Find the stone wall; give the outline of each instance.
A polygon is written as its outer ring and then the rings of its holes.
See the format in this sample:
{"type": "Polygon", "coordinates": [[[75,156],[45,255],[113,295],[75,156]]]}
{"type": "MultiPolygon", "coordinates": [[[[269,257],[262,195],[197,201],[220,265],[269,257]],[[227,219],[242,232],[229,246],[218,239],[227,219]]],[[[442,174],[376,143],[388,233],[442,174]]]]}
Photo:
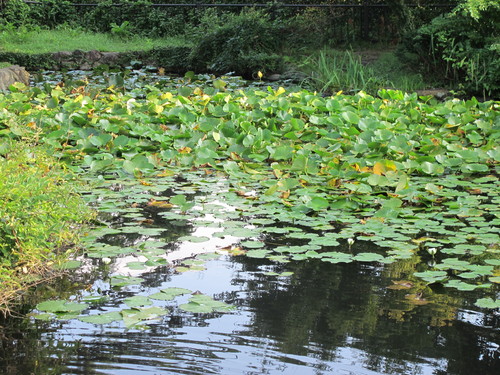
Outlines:
{"type": "Polygon", "coordinates": [[[129,56],[115,52],[101,52],[96,50],[86,51],[77,50],[73,51],[65,51],[57,52],[52,55],[53,60],[55,61],[59,68],[86,70],[90,70],[101,65],[116,66],[123,65],[126,61],[124,60],[130,60],[129,56]]]}

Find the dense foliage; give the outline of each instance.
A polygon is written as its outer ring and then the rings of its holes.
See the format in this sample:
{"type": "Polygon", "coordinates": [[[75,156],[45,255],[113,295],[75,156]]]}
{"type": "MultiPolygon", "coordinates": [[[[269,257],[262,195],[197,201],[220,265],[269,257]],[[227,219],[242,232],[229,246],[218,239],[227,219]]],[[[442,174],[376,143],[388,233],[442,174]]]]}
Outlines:
{"type": "MultiPolygon", "coordinates": [[[[279,72],[283,66],[282,55],[304,55],[304,51],[325,46],[336,46],[369,41],[394,46],[402,42],[402,61],[437,83],[463,93],[491,97],[498,95],[500,85],[497,72],[500,65],[498,43],[500,10],[497,2],[487,0],[439,1],[450,7],[433,7],[431,2],[425,2],[419,7],[396,0],[376,0],[364,7],[324,7],[294,8],[256,2],[260,7],[256,9],[226,6],[222,8],[200,6],[196,7],[152,6],[153,1],[111,0],[98,1],[93,6],[76,6],[67,0],[42,0],[38,3],[28,5],[19,0],[10,0],[2,8],[3,28],[35,27],[86,30],[111,33],[118,39],[127,39],[134,35],[144,38],[174,36],[188,37],[194,44],[189,61],[185,61],[186,70],[208,71],[222,73],[233,71],[240,75],[250,77],[258,71],[279,72]]],[[[333,1],[333,6],[342,4],[333,1]]]]}
{"type": "Polygon", "coordinates": [[[260,12],[250,12],[245,15],[234,17],[226,24],[216,30],[201,37],[191,54],[192,65],[195,70],[203,72],[209,71],[223,73],[234,71],[243,76],[250,77],[258,71],[279,72],[282,68],[282,58],[274,52],[281,49],[283,42],[277,37],[284,31],[274,23],[270,21],[268,16],[260,12]]]}
{"type": "Polygon", "coordinates": [[[403,55],[405,59],[415,62],[431,75],[441,80],[446,84],[471,94],[494,97],[500,95],[500,38],[500,7],[498,2],[484,2],[482,6],[462,6],[456,8],[454,12],[436,18],[430,23],[410,34],[403,45],[402,50],[410,53],[403,55]]]}
{"type": "MultiPolygon", "coordinates": [[[[38,282],[58,259],[57,249],[64,256],[67,249],[71,249],[78,237],[78,224],[89,218],[90,213],[76,192],[76,186],[70,174],[42,148],[23,143],[13,143],[4,139],[1,146],[0,169],[0,200],[2,204],[0,208],[0,284],[0,307],[6,307],[9,301],[15,297],[19,290],[23,290],[28,285],[38,282]]],[[[3,110],[2,131],[8,130],[9,135],[16,130],[7,125],[12,118],[4,109],[5,101],[1,100],[1,106],[3,110]]],[[[36,128],[35,123],[29,123],[24,126],[36,128]]]]}

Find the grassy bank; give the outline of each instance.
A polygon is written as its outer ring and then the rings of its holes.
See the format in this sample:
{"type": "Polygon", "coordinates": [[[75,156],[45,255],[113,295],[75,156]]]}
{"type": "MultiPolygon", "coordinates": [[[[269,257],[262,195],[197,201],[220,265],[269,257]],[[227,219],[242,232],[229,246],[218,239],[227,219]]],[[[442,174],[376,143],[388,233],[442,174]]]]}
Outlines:
{"type": "Polygon", "coordinates": [[[0,39],[1,51],[6,52],[31,53],[31,54],[57,52],[62,51],[71,51],[79,49],[87,51],[94,49],[105,52],[121,52],[149,50],[155,48],[173,47],[180,46],[189,45],[189,42],[178,37],[155,39],[133,36],[125,38],[115,36],[111,34],[93,33],[77,29],[64,29],[50,30],[30,29],[23,27],[15,30],[11,29],[3,30],[0,34],[0,39]]]}
{"type": "Polygon", "coordinates": [[[32,28],[22,27],[17,29],[7,28],[0,32],[0,51],[7,52],[38,54],[63,51],[84,50],[97,50],[105,52],[109,51],[116,52],[123,52],[143,50],[149,50],[156,48],[183,46],[190,45],[190,42],[180,37],[172,37],[155,39],[136,36],[131,36],[123,37],[110,34],[88,32],[80,29],[74,29],[64,28],[52,30],[44,30],[37,28],[32,28]]]}
{"type": "MultiPolygon", "coordinates": [[[[51,157],[41,148],[18,142],[14,143],[3,141],[0,145],[0,198],[2,204],[0,208],[0,312],[7,312],[22,293],[30,287],[39,283],[56,274],[56,270],[60,264],[66,260],[69,253],[73,252],[79,237],[81,225],[92,216],[90,211],[76,192],[76,186],[72,175],[59,163],[51,157]]],[[[37,127],[32,122],[24,126],[37,127]]]]}
{"type": "MultiPolygon", "coordinates": [[[[330,48],[309,51],[305,53],[301,50],[288,49],[281,51],[281,57],[288,62],[283,71],[299,71],[305,79],[300,80],[304,87],[323,93],[329,93],[341,91],[350,93],[362,90],[374,94],[379,88],[392,88],[410,92],[432,86],[424,81],[421,75],[407,70],[391,50],[378,47],[369,49],[365,48],[339,50],[330,48]]],[[[151,50],[149,57],[163,67],[184,67],[184,71],[180,72],[178,68],[172,70],[181,73],[191,70],[209,69],[214,66],[220,66],[221,62],[210,64],[210,56],[203,56],[204,52],[209,46],[198,45],[192,40],[182,37],[172,37],[160,39],[154,39],[131,35],[93,33],[78,29],[61,28],[53,30],[44,30],[22,27],[16,30],[7,28],[0,32],[0,52],[39,55],[61,51],[92,50],[122,52],[141,51],[146,52],[151,50]],[[169,48],[185,47],[188,52],[175,55],[169,48]],[[167,54],[157,53],[167,48],[167,54]]],[[[233,56],[234,50],[221,67],[223,74],[234,70],[236,74],[257,77],[258,70],[276,74],[276,69],[280,69],[276,63],[277,55],[269,61],[264,58],[244,60],[233,56]]],[[[25,65],[20,56],[18,64],[25,65]]]]}

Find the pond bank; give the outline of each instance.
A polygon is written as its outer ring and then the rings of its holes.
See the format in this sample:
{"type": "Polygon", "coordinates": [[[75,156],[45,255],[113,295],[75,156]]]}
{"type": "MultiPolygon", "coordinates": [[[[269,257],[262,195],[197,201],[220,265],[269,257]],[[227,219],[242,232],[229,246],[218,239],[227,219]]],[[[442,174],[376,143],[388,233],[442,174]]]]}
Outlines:
{"type": "Polygon", "coordinates": [[[58,161],[48,156],[46,151],[39,147],[34,147],[26,143],[16,142],[12,143],[0,137],[0,200],[3,204],[0,208],[0,313],[6,314],[18,304],[20,296],[28,289],[58,275],[57,266],[67,258],[77,244],[83,223],[91,217],[90,211],[77,193],[74,178],[58,161]]]}
{"type": "Polygon", "coordinates": [[[103,52],[96,50],[85,51],[81,50],[67,51],[62,51],[51,53],[32,53],[0,52],[0,61],[4,61],[25,67],[28,71],[53,70],[90,70],[98,67],[119,68],[123,68],[130,66],[131,62],[135,61],[145,65],[151,64],[160,67],[171,73],[185,73],[189,67],[189,56],[191,52],[191,48],[182,46],[172,46],[163,48],[156,48],[146,51],[110,52],[103,52]]]}

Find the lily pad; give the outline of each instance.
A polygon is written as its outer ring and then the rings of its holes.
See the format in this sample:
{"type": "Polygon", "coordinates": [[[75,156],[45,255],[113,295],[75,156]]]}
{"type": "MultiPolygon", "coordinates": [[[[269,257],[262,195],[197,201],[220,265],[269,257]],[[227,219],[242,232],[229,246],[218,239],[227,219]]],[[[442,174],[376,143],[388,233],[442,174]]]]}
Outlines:
{"type": "Polygon", "coordinates": [[[210,240],[210,238],[205,236],[183,236],[178,238],[178,241],[182,241],[196,243],[200,243],[205,242],[210,240]]]}
{"type": "Polygon", "coordinates": [[[354,260],[364,262],[380,262],[384,261],[385,257],[379,254],[375,253],[360,253],[355,256],[351,258],[354,260]]]}
{"type": "Polygon", "coordinates": [[[121,311],[121,314],[126,327],[128,328],[132,328],[140,323],[157,319],[164,315],[168,313],[168,310],[156,306],[151,307],[127,309],[121,311]]]}
{"type": "Polygon", "coordinates": [[[138,277],[122,276],[113,276],[110,281],[110,285],[113,287],[119,287],[131,285],[136,285],[140,284],[144,281],[143,279],[138,277]]]}
{"type": "Polygon", "coordinates": [[[84,310],[90,306],[88,304],[72,302],[67,301],[63,300],[52,300],[50,301],[45,301],[38,304],[36,306],[37,309],[43,311],[57,313],[70,313],[79,312],[84,310]]]}
{"type": "Polygon", "coordinates": [[[78,319],[84,322],[95,324],[108,324],[114,321],[118,321],[122,320],[122,316],[120,312],[116,311],[105,313],[100,314],[96,314],[92,315],[79,317],[78,319]]]}
{"type": "Polygon", "coordinates": [[[193,296],[189,299],[189,303],[179,305],[179,308],[187,312],[200,313],[223,312],[227,312],[232,310],[236,307],[225,303],[221,301],[217,301],[206,295],[199,294],[193,296]]]}
{"type": "Polygon", "coordinates": [[[264,258],[268,256],[269,253],[270,255],[270,251],[266,250],[250,250],[246,252],[246,256],[253,258],[264,258]]]}
{"type": "Polygon", "coordinates": [[[414,273],[414,275],[418,277],[431,284],[432,283],[441,282],[447,279],[447,272],[443,271],[435,271],[429,270],[427,271],[414,273]]]}
{"type": "Polygon", "coordinates": [[[483,308],[493,309],[497,309],[500,308],[500,300],[498,299],[493,300],[492,298],[480,298],[482,299],[478,299],[475,303],[476,306],[483,308]]]}
{"type": "Polygon", "coordinates": [[[130,307],[134,307],[147,306],[152,304],[152,301],[147,297],[145,296],[138,295],[130,297],[129,297],[123,300],[123,301],[126,305],[130,307]]]}

